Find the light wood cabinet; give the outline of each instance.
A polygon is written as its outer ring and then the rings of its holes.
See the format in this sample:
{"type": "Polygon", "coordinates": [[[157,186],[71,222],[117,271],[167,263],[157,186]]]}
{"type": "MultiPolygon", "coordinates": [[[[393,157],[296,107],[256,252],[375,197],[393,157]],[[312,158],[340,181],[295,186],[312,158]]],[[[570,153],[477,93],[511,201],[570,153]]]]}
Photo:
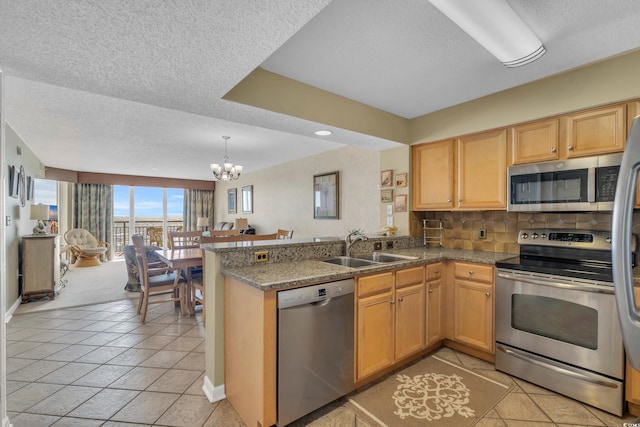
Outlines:
{"type": "Polygon", "coordinates": [[[60,287],[60,236],[51,234],[22,236],[22,301],[26,301],[32,297],[41,297],[48,296],[55,300],[56,294],[60,287]]]}
{"type": "Polygon", "coordinates": [[[357,278],[356,349],[356,382],[392,366],[396,362],[424,349],[425,332],[425,309],[424,268],[423,266],[371,275],[357,278]]]}
{"type": "Polygon", "coordinates": [[[624,150],[626,139],[626,105],[622,104],[578,112],[560,117],[560,159],[566,159],[619,152],[624,150]]]}
{"type": "Polygon", "coordinates": [[[412,146],[412,210],[448,210],[454,208],[454,178],[455,174],[454,149],[454,140],[436,142],[412,146]]]}
{"type": "Polygon", "coordinates": [[[507,170],[506,165],[506,129],[499,130],[470,135],[456,139],[457,153],[457,208],[462,209],[506,209],[507,170]]]}
{"type": "Polygon", "coordinates": [[[514,165],[538,162],[559,160],[558,139],[558,118],[552,119],[544,120],[521,124],[509,128],[509,164],[514,165]]]}
{"type": "Polygon", "coordinates": [[[445,296],[444,281],[445,265],[441,262],[433,264],[426,265],[426,343],[426,347],[444,340],[443,316],[445,296]]]}
{"type": "Polygon", "coordinates": [[[479,210],[506,209],[506,128],[498,130],[469,135],[452,140],[417,145],[412,147],[412,210],[479,210]]]}
{"type": "Polygon", "coordinates": [[[494,270],[492,266],[463,262],[455,262],[454,267],[453,296],[453,339],[458,342],[495,354],[494,345],[494,270]]]}

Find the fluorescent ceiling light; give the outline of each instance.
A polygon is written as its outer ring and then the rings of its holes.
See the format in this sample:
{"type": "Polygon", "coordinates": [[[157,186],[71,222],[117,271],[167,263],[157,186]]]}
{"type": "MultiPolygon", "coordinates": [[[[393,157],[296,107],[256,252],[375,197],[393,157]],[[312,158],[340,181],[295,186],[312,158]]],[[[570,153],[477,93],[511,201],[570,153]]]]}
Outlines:
{"type": "Polygon", "coordinates": [[[438,9],[492,54],[507,67],[518,67],[529,63],[544,55],[545,49],[541,42],[509,5],[506,0],[428,0],[438,9]]]}
{"type": "Polygon", "coordinates": [[[314,132],[316,135],[321,136],[327,136],[332,134],[332,132],[328,130],[321,130],[314,132]]]}

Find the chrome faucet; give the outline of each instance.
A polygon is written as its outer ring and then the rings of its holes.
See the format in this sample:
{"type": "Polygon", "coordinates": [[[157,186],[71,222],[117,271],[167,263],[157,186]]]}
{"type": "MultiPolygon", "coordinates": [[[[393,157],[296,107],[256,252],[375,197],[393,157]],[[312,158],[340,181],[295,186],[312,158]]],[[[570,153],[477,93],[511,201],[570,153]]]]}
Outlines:
{"type": "Polygon", "coordinates": [[[367,241],[368,239],[366,235],[360,234],[359,235],[360,231],[355,231],[350,233],[345,237],[346,247],[346,256],[350,257],[351,255],[351,251],[352,247],[356,242],[361,241],[367,241]]]}

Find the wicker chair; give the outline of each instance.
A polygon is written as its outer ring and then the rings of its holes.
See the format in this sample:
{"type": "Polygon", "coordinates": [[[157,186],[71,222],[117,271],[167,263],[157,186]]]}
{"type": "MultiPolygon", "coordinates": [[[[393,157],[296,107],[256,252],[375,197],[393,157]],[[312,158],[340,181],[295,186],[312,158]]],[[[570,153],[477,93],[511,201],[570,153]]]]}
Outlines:
{"type": "Polygon", "coordinates": [[[85,229],[70,229],[64,234],[64,238],[68,245],[73,255],[72,260],[77,267],[86,267],[100,265],[101,263],[98,258],[104,260],[110,248],[110,243],[98,241],[90,232],[85,229]]]}

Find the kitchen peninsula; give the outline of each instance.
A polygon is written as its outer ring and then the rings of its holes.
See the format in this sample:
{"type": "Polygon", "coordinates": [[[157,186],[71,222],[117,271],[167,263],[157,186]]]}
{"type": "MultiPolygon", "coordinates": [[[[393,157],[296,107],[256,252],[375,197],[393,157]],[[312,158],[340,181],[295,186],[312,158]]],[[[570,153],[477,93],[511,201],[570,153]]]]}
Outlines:
{"type": "MultiPolygon", "coordinates": [[[[368,280],[383,289],[390,279],[395,281],[397,272],[411,271],[411,277],[418,277],[417,287],[424,291],[429,282],[426,265],[442,265],[436,271],[445,281],[469,267],[478,267],[478,272],[487,271],[489,275],[481,286],[493,286],[493,264],[514,254],[422,247],[422,240],[406,237],[374,238],[356,244],[353,253],[372,253],[375,241],[393,241],[393,250],[386,251],[414,258],[386,264],[376,264],[361,268],[353,268],[326,263],[321,260],[344,255],[345,242],[337,239],[306,239],[283,241],[267,241],[205,245],[205,273],[207,314],[206,329],[206,373],[204,390],[211,401],[227,398],[248,425],[270,426],[276,423],[276,300],[277,292],[281,290],[350,278],[356,278],[356,296],[358,296],[358,281],[368,280]],[[267,251],[269,262],[256,264],[254,255],[256,251],[267,251]],[[447,267],[457,265],[456,270],[447,267]]],[[[485,297],[485,289],[480,293],[466,291],[465,297],[473,299],[481,294],[483,303],[490,309],[485,318],[489,326],[478,332],[487,344],[477,345],[479,340],[465,337],[464,328],[471,326],[475,335],[479,321],[461,323],[463,331],[452,345],[468,347],[473,354],[489,360],[493,359],[493,298],[485,297]]],[[[396,358],[385,367],[354,378],[357,387],[416,357],[442,345],[442,338],[435,341],[427,340],[422,333],[419,349],[402,358],[396,358]]],[[[450,300],[451,287],[445,286],[436,292],[442,302],[450,300]]],[[[456,276],[455,280],[473,285],[472,278],[456,276]]],[[[453,328],[453,321],[445,320],[442,327],[448,330],[453,328]]],[[[392,288],[398,290],[401,286],[399,278],[392,288]]],[[[432,318],[423,313],[417,317],[427,320],[432,318]]],[[[448,332],[441,337],[455,335],[448,332]]]]}

